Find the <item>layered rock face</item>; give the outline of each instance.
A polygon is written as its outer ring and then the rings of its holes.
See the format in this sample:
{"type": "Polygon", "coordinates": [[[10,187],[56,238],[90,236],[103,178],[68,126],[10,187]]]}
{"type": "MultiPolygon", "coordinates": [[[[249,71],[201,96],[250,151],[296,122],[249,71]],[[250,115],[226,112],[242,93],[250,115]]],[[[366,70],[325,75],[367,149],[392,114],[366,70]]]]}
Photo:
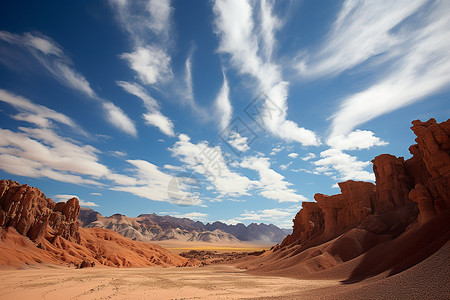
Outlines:
{"type": "Polygon", "coordinates": [[[198,262],[186,259],[155,245],[133,241],[107,229],[93,228],[89,229],[79,228],[78,218],[80,211],[80,206],[77,198],[73,198],[65,202],[56,203],[46,197],[39,189],[8,180],[0,180],[0,265],[6,265],[20,267],[24,264],[30,264],[43,262],[57,264],[67,264],[79,267],[93,266],[98,264],[116,267],[138,267],[158,265],[163,266],[186,266],[195,264],[198,262]]]}
{"type": "Polygon", "coordinates": [[[332,239],[352,228],[360,228],[376,234],[388,234],[396,236],[402,233],[408,225],[414,222],[425,223],[440,214],[450,210],[450,120],[439,124],[433,118],[426,122],[414,121],[411,128],[416,135],[417,144],[410,147],[410,151],[413,157],[405,161],[402,157],[397,157],[387,154],[379,155],[372,161],[376,180],[376,185],[366,182],[347,181],[339,184],[341,194],[329,196],[318,193],[314,197],[317,203],[304,203],[302,208],[293,221],[294,225],[293,233],[284,240],[281,247],[297,244],[301,244],[314,239],[319,244],[332,239]]]}
{"type": "Polygon", "coordinates": [[[43,237],[52,240],[58,235],[70,241],[81,243],[77,219],[80,208],[79,203],[77,198],[72,198],[65,203],[61,202],[55,204],[51,199],[46,198],[44,194],[38,189],[27,185],[21,185],[17,182],[9,180],[0,180],[0,227],[14,227],[19,233],[28,237],[32,240],[36,241],[43,237]]]}

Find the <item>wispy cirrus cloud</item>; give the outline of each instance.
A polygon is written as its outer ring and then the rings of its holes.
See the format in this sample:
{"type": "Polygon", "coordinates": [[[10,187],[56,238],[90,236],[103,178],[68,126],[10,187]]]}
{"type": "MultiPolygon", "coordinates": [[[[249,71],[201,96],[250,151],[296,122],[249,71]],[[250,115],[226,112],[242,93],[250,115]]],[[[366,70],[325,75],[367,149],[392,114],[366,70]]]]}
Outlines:
{"type": "Polygon", "coordinates": [[[314,78],[324,76],[334,76],[344,71],[352,68],[377,55],[385,54],[402,41],[402,37],[395,33],[395,28],[428,1],[422,0],[378,1],[374,2],[368,1],[355,1],[347,0],[343,4],[325,40],[319,49],[310,54],[306,54],[298,64],[297,67],[301,75],[307,78],[314,78]]]}
{"type": "MultiPolygon", "coordinates": [[[[124,132],[133,136],[137,136],[137,131],[131,119],[118,107],[110,101],[102,98],[92,89],[89,83],[83,75],[76,71],[70,58],[64,52],[61,46],[57,44],[54,40],[47,36],[40,34],[25,33],[20,35],[4,31],[0,31],[0,41],[8,44],[12,47],[18,47],[19,49],[6,48],[6,51],[16,51],[25,50],[48,72],[58,81],[62,84],[68,87],[78,91],[90,99],[97,101],[101,106],[105,113],[105,118],[115,127],[124,132]]],[[[12,62],[3,60],[0,54],[0,61],[9,67],[12,64],[21,64],[21,61],[12,62]]]]}
{"type": "Polygon", "coordinates": [[[220,130],[225,130],[229,126],[233,112],[233,108],[230,101],[229,96],[229,87],[227,78],[224,71],[223,74],[223,83],[221,88],[216,98],[215,103],[215,112],[220,121],[219,122],[219,126],[220,130]]]}
{"type": "Polygon", "coordinates": [[[0,100],[9,104],[16,108],[20,113],[13,116],[14,119],[31,123],[44,128],[52,127],[53,125],[52,121],[60,123],[68,126],[80,132],[84,132],[72,119],[65,115],[61,113],[55,111],[44,106],[36,104],[29,100],[21,96],[14,94],[0,88],[0,100]]]}
{"type": "MultiPolygon", "coordinates": [[[[299,142],[305,145],[316,145],[320,143],[318,138],[314,132],[298,126],[295,122],[287,119],[287,109],[288,87],[289,83],[283,80],[280,67],[272,62],[271,58],[275,44],[274,32],[279,28],[280,23],[277,17],[273,15],[273,2],[262,2],[259,11],[262,22],[259,31],[255,27],[255,22],[257,18],[254,13],[255,9],[250,1],[232,0],[215,0],[213,6],[215,30],[219,40],[218,52],[230,55],[231,64],[243,75],[249,75],[256,79],[257,85],[256,93],[264,93],[269,97],[265,101],[272,102],[281,109],[280,113],[264,119],[265,126],[272,134],[286,140],[299,142]]],[[[269,103],[268,108],[273,104],[269,103]]]]}
{"type": "Polygon", "coordinates": [[[168,52],[171,41],[168,36],[171,30],[171,22],[172,10],[170,0],[156,0],[140,1],[118,0],[111,0],[110,3],[114,10],[120,23],[125,31],[129,34],[133,48],[132,52],[122,54],[121,56],[136,73],[139,79],[143,84],[154,85],[167,82],[173,78],[171,58],[168,52]]]}
{"type": "Polygon", "coordinates": [[[174,125],[172,121],[161,113],[159,104],[154,98],[150,96],[146,90],[141,86],[136,83],[131,83],[123,81],[117,81],[117,84],[123,88],[127,92],[141,99],[143,102],[147,110],[148,111],[142,115],[147,124],[159,128],[161,132],[171,137],[175,136],[174,129],[174,125]]]}
{"type": "Polygon", "coordinates": [[[428,96],[439,92],[446,88],[450,82],[450,20],[447,1],[404,0],[398,1],[348,1],[344,2],[325,40],[318,48],[304,54],[297,67],[302,77],[310,79],[335,76],[347,70],[362,71],[357,67],[362,67],[363,72],[369,70],[375,74],[373,79],[368,82],[368,86],[360,91],[344,97],[336,111],[331,117],[331,137],[348,134],[359,125],[385,114],[416,102],[428,96]]]}
{"type": "MultiPolygon", "coordinates": [[[[102,151],[94,147],[71,138],[65,137],[57,133],[58,125],[64,124],[78,129],[76,124],[68,117],[44,106],[35,104],[29,100],[0,89],[0,100],[9,103],[18,109],[26,111],[34,111],[34,116],[38,116],[47,122],[42,121],[26,120],[35,127],[20,127],[16,130],[0,129],[0,169],[11,174],[33,178],[47,178],[57,181],[81,185],[89,185],[112,190],[127,192],[150,200],[171,202],[167,192],[168,183],[173,177],[169,174],[162,171],[155,165],[150,162],[139,159],[128,159],[123,161],[128,167],[121,173],[114,171],[101,162],[102,151]]],[[[127,154],[119,151],[114,151],[108,155],[115,155],[119,161],[127,154]]],[[[181,198],[184,192],[179,192],[181,198]]],[[[84,205],[92,205],[88,203],[84,205]]]]}
{"type": "Polygon", "coordinates": [[[436,1],[429,4],[426,12],[417,16],[418,20],[409,28],[405,29],[407,34],[401,30],[400,34],[404,37],[402,43],[391,51],[392,60],[389,60],[390,67],[386,68],[381,77],[365,90],[346,97],[342,102],[338,110],[332,117],[332,136],[348,132],[357,126],[384,114],[416,102],[448,88],[450,81],[450,16],[448,12],[448,3],[444,1],[436,1]]]}
{"type": "Polygon", "coordinates": [[[132,52],[122,54],[121,57],[128,62],[130,68],[136,72],[140,81],[145,84],[151,85],[166,82],[173,78],[172,68],[171,67],[171,57],[163,50],[156,46],[148,45],[147,46],[139,47],[132,52]]]}

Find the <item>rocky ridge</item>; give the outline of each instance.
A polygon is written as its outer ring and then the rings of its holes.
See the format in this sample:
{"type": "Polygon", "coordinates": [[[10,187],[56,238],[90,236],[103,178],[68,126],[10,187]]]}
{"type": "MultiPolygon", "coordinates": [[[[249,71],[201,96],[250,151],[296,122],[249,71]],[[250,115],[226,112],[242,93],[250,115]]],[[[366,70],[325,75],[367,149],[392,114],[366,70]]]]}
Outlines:
{"type": "Polygon", "coordinates": [[[253,223],[247,226],[243,224],[229,225],[219,222],[209,223],[205,224],[199,221],[194,221],[187,218],[178,218],[170,216],[161,216],[154,214],[142,214],[135,218],[129,217],[119,214],[115,214],[109,217],[105,217],[89,208],[82,208],[79,217],[82,226],[88,228],[98,227],[110,229],[124,236],[134,240],[149,242],[168,240],[193,241],[220,243],[257,242],[268,244],[280,243],[288,234],[281,229],[271,224],[270,225],[253,223]]]}
{"type": "Polygon", "coordinates": [[[257,258],[243,262],[240,266],[254,273],[278,276],[290,276],[302,278],[339,278],[348,284],[375,276],[392,276],[420,264],[436,253],[440,253],[438,257],[448,257],[447,249],[450,242],[450,120],[440,123],[431,118],[428,122],[414,121],[411,128],[416,135],[416,144],[409,148],[413,157],[406,159],[387,154],[379,155],[372,162],[377,184],[365,182],[349,181],[338,184],[342,193],[334,195],[315,194],[315,202],[302,203],[302,208],[293,219],[293,233],[287,236],[281,244],[257,258]]]}
{"type": "Polygon", "coordinates": [[[373,161],[373,168],[376,179],[376,183],[350,181],[338,183],[342,193],[330,196],[318,194],[314,195],[315,202],[303,203],[302,208],[293,220],[294,226],[293,232],[281,244],[281,248],[293,244],[301,244],[319,237],[318,241],[324,242],[336,237],[348,230],[356,227],[377,234],[387,233],[397,235],[404,231],[408,225],[417,220],[423,223],[444,212],[448,212],[450,205],[450,120],[439,124],[433,118],[426,122],[413,121],[412,129],[417,136],[416,140],[417,144],[410,147],[410,151],[413,157],[405,161],[403,157],[398,158],[392,155],[384,154],[377,156],[373,161]],[[394,222],[385,216],[389,213],[398,215],[394,222]]]}
{"type": "Polygon", "coordinates": [[[92,266],[96,264],[119,267],[146,266],[158,265],[163,266],[182,266],[195,264],[195,262],[171,253],[159,246],[138,242],[125,238],[110,230],[97,228],[89,229],[80,228],[78,221],[80,206],[77,198],[70,199],[66,202],[55,203],[37,188],[26,185],[21,185],[17,182],[9,180],[0,180],[0,265],[18,265],[45,262],[55,264],[71,264],[81,267],[92,266]]]}

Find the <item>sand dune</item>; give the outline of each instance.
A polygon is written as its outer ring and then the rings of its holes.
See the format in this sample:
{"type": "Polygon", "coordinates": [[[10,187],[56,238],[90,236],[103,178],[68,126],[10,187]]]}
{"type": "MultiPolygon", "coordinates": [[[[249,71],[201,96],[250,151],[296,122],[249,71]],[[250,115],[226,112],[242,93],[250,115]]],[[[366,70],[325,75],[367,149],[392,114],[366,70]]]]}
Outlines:
{"type": "Polygon", "coordinates": [[[367,280],[351,284],[345,284],[339,279],[300,279],[251,274],[232,265],[212,265],[201,268],[197,267],[179,268],[133,268],[121,269],[102,267],[76,270],[59,267],[40,265],[40,269],[34,269],[37,265],[21,270],[0,270],[0,299],[64,299],[328,299],[448,299],[450,294],[448,271],[448,265],[450,254],[450,242],[446,244],[427,259],[405,271],[387,278],[382,274],[367,280]],[[428,288],[435,285],[438,288],[428,288]]]}

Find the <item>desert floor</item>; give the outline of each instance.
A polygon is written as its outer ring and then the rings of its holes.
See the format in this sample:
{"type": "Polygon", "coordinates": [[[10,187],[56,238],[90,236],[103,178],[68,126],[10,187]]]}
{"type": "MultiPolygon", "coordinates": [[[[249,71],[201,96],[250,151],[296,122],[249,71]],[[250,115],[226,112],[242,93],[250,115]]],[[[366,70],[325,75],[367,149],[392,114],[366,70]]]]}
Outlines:
{"type": "Polygon", "coordinates": [[[261,244],[245,242],[235,243],[215,243],[194,241],[192,242],[188,241],[170,240],[165,240],[161,241],[152,241],[151,243],[158,245],[174,253],[178,254],[182,252],[186,252],[192,250],[196,250],[217,251],[218,253],[227,252],[251,252],[264,250],[268,250],[274,245],[268,244],[261,244]]]}
{"type": "Polygon", "coordinates": [[[303,294],[302,299],[317,298],[316,290],[340,285],[339,281],[321,280],[304,280],[276,277],[248,275],[241,270],[229,265],[213,265],[200,268],[140,268],[126,269],[104,268],[75,269],[50,267],[37,269],[15,270],[0,270],[0,299],[143,299],[211,299],[268,298],[279,297],[296,298],[303,294]]]}

